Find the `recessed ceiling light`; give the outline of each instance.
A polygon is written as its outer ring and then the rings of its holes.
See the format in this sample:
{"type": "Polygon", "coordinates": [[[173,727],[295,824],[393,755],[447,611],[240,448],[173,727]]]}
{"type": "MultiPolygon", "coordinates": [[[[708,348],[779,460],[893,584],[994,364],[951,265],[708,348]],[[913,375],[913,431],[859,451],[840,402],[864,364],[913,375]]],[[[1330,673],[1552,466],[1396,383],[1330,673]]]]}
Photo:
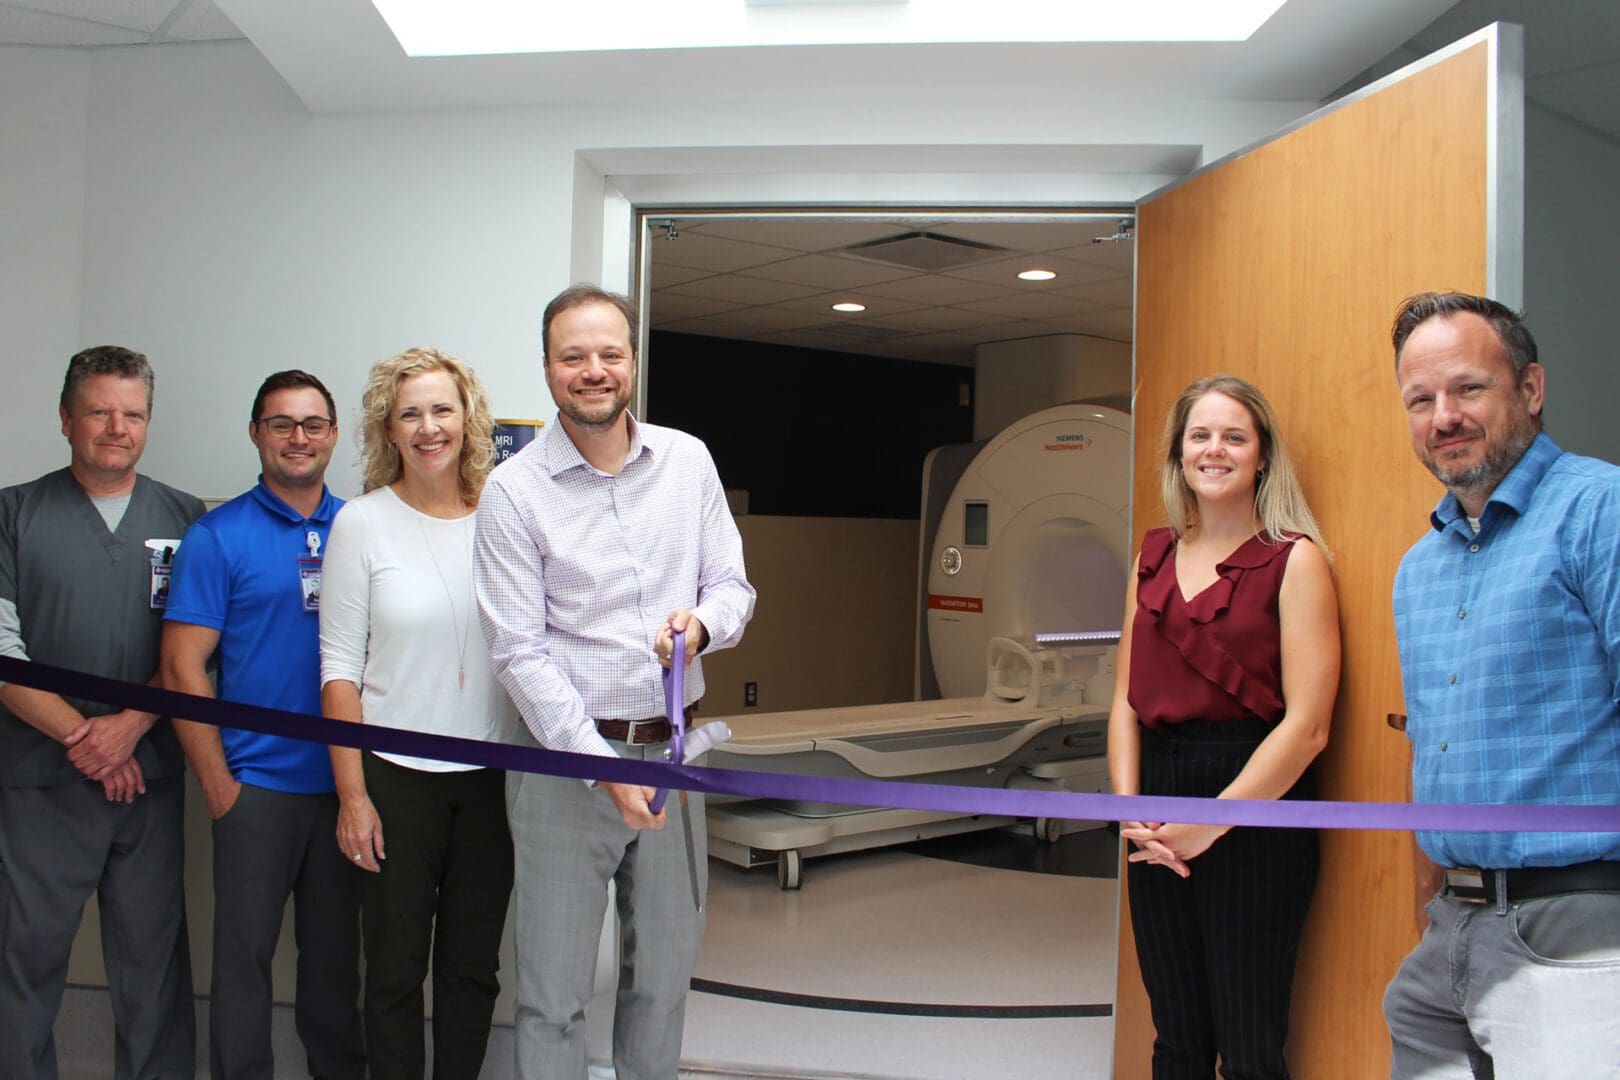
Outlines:
{"type": "Polygon", "coordinates": [[[1027,281],[1048,281],[1053,279],[1059,275],[1054,271],[1043,269],[1030,269],[1018,273],[1017,277],[1022,280],[1027,281]]]}
{"type": "Polygon", "coordinates": [[[862,303],[845,301],[833,304],[832,309],[839,312],[848,313],[854,313],[861,312],[866,310],[866,306],[862,303]]]}
{"type": "Polygon", "coordinates": [[[748,3],[743,0],[682,0],[679,19],[668,19],[668,0],[598,0],[590,4],[518,4],[505,0],[370,0],[409,56],[816,45],[1209,41],[1245,41],[1283,6],[1284,0],[1146,0],[1114,5],[1079,4],[1069,0],[1006,0],[996,5],[994,20],[986,20],[982,0],[915,0],[909,3],[748,3]]]}

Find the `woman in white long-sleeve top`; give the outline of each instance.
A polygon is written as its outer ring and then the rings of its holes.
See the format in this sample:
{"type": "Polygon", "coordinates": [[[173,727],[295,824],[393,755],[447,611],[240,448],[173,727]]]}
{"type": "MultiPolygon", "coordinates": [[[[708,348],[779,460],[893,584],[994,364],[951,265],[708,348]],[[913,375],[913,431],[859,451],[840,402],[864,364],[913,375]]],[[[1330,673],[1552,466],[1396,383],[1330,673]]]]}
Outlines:
{"type": "MultiPolygon", "coordinates": [[[[322,701],[325,714],[336,719],[491,741],[507,741],[517,714],[491,673],[475,607],[470,562],[477,501],[494,458],[491,417],[481,383],[469,367],[432,349],[413,349],[374,365],[363,400],[364,494],[346,504],[334,523],[325,560],[321,609],[322,701]]],[[[333,747],[331,753],[340,804],[336,843],[365,875],[361,893],[366,970],[363,1011],[372,1080],[424,1076],[423,983],[432,959],[434,995],[434,1076],[475,1078],[481,1069],[497,990],[498,954],[512,882],[512,850],[505,812],[503,772],[453,763],[333,747]]]]}

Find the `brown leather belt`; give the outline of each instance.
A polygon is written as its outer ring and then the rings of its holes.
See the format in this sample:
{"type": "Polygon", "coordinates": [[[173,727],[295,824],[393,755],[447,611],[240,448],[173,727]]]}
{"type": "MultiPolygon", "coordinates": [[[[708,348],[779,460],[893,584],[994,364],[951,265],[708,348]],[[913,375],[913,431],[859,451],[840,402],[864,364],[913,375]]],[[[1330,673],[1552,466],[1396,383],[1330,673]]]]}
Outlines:
{"type": "Polygon", "coordinates": [[[1502,870],[1461,868],[1445,870],[1448,893],[1464,903],[1496,903],[1498,880],[1505,877],[1506,897],[1509,902],[1580,892],[1620,892],[1620,861],[1594,861],[1563,867],[1539,867],[1502,870]]]}
{"type": "MultiPolygon", "coordinates": [[[[606,739],[623,742],[629,745],[647,745],[669,741],[673,734],[672,726],[666,717],[661,716],[642,720],[600,719],[595,721],[598,732],[606,739]]],[[[688,707],[685,718],[690,721],[692,709],[688,707]]]]}

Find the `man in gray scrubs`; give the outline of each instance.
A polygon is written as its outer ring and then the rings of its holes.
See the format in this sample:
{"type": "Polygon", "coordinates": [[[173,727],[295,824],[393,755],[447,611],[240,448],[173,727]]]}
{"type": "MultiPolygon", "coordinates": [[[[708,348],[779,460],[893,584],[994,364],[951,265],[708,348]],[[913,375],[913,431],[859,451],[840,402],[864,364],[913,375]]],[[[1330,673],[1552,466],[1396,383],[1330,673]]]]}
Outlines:
{"type": "MultiPolygon", "coordinates": [[[[42,1080],[58,1076],[53,1027],[64,989],[71,947],[88,898],[98,896],[104,958],[115,1015],[115,1077],[192,1077],[195,1023],[182,879],[183,759],[167,718],[7,684],[0,686],[0,1078],[42,1080]]],[[[136,473],[151,416],[153,375],[145,356],[128,349],[105,345],[80,352],[69,364],[58,411],[71,452],[70,465],[31,482],[0,490],[0,654],[134,682],[147,682],[156,674],[168,564],[186,529],[205,509],[198,499],[136,473]]]]}

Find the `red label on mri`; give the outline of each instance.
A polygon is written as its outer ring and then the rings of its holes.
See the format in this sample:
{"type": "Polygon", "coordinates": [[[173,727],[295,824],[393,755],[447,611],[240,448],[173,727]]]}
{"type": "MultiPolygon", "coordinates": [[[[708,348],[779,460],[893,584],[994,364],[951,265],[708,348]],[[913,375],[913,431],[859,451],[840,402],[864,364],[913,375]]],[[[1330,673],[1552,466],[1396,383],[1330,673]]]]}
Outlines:
{"type": "Polygon", "coordinates": [[[938,594],[929,594],[928,605],[930,609],[952,611],[979,613],[983,612],[983,598],[953,596],[938,594]]]}

